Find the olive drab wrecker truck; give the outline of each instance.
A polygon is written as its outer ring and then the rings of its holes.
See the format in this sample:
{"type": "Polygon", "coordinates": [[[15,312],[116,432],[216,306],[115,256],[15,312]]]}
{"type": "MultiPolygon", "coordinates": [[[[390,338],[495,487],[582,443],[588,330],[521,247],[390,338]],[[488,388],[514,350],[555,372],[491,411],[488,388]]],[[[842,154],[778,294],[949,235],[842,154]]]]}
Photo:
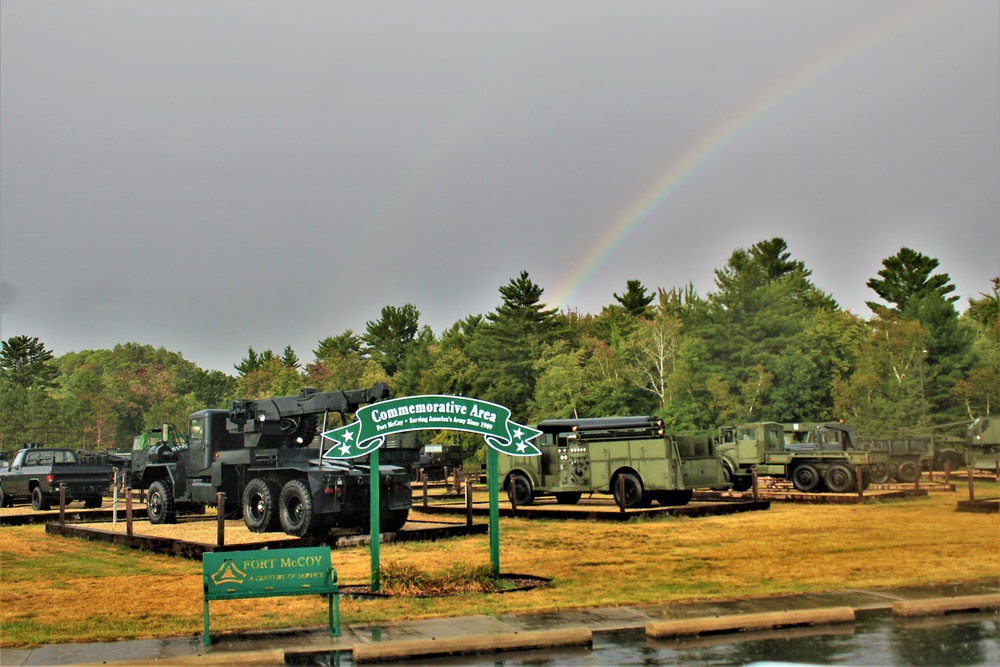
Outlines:
{"type": "Polygon", "coordinates": [[[994,419],[980,416],[968,425],[967,432],[965,464],[973,468],[1000,471],[1000,419],[994,419]]]}
{"type": "Polygon", "coordinates": [[[971,467],[975,469],[995,471],[1000,467],[1000,418],[992,416],[974,418],[972,421],[963,421],[911,429],[907,432],[914,434],[923,434],[933,441],[933,467],[937,470],[944,470],[947,464],[953,472],[962,467],[971,467]]]}
{"type": "MultiPolygon", "coordinates": [[[[318,428],[327,429],[330,413],[336,413],[347,423],[345,415],[388,396],[388,386],[380,382],[370,389],[324,392],[305,387],[298,396],[233,401],[228,410],[207,409],[189,415],[186,438],[168,425],[136,437],[130,465],[131,488],[147,490],[147,511],[151,524],[174,523],[178,512],[218,505],[218,494],[225,494],[225,514],[232,519],[241,516],[252,532],[283,532],[297,536],[320,535],[335,527],[370,529],[370,467],[341,460],[325,459],[318,428]]],[[[407,471],[397,466],[380,466],[381,530],[396,531],[406,522],[413,499],[407,471]]]]}
{"type": "Polygon", "coordinates": [[[544,420],[535,426],[543,432],[536,441],[542,456],[502,456],[499,462],[499,477],[513,505],[531,505],[537,496],[552,495],[559,504],[576,504],[583,494],[612,494],[619,505],[629,508],[648,507],[654,500],[662,505],[682,505],[689,502],[696,488],[726,488],[721,462],[711,436],[665,434],[662,420],[654,416],[613,418],[544,420]]]}
{"type": "Polygon", "coordinates": [[[754,467],[758,474],[789,479],[798,491],[806,493],[828,491],[835,493],[849,493],[857,490],[857,467],[862,466],[862,483],[865,487],[871,482],[872,466],[885,466],[889,460],[888,452],[857,449],[853,427],[838,423],[806,425],[759,422],[720,428],[718,447],[723,460],[726,477],[736,491],[745,491],[751,487],[754,467]]]}

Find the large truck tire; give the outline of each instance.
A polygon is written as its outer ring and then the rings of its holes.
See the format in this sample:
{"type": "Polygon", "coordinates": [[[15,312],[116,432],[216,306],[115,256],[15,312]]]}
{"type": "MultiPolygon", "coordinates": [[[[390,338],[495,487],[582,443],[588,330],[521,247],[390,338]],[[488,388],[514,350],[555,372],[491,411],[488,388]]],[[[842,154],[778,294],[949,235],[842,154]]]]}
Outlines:
{"type": "Polygon", "coordinates": [[[532,485],[530,479],[522,473],[515,472],[509,476],[505,485],[507,490],[508,498],[512,505],[521,506],[527,506],[533,504],[534,500],[534,495],[532,485]]]}
{"type": "Polygon", "coordinates": [[[849,493],[857,490],[857,478],[855,473],[846,464],[836,463],[828,467],[824,475],[824,480],[827,488],[830,492],[837,493],[849,493]]]}
{"type": "Polygon", "coordinates": [[[324,528],[315,512],[311,494],[306,484],[300,480],[291,480],[284,485],[279,500],[279,513],[281,526],[286,534],[299,537],[304,537],[318,534],[324,528]]]}
{"type": "Polygon", "coordinates": [[[791,475],[793,486],[799,491],[803,493],[810,493],[818,491],[822,482],[822,477],[817,469],[813,464],[807,463],[802,463],[795,467],[791,475]]]}
{"type": "Polygon", "coordinates": [[[961,458],[957,452],[949,450],[941,453],[938,458],[938,462],[934,469],[944,471],[946,463],[950,465],[950,472],[957,472],[963,465],[961,458]]]}
{"type": "Polygon", "coordinates": [[[36,486],[32,491],[31,497],[33,510],[38,511],[50,510],[50,502],[47,496],[43,494],[40,487],[36,486]]]}
{"type": "Polygon", "coordinates": [[[623,478],[623,482],[619,482],[618,476],[612,482],[612,488],[615,501],[620,507],[631,508],[639,508],[645,506],[645,498],[647,497],[640,481],[636,476],[630,473],[623,473],[619,476],[623,478]]]}
{"type": "Polygon", "coordinates": [[[382,509],[380,513],[380,522],[381,532],[396,532],[402,529],[408,519],[409,509],[397,510],[392,510],[382,509]]]}
{"type": "Polygon", "coordinates": [[[735,475],[728,462],[723,462],[723,477],[725,482],[731,485],[733,491],[741,492],[748,490],[752,487],[752,476],[746,475],[735,475]]]}
{"type": "Polygon", "coordinates": [[[260,478],[253,478],[245,488],[242,500],[242,511],[245,524],[251,532],[260,533],[277,531],[280,524],[278,503],[279,499],[279,487],[274,481],[260,478]]]}
{"type": "Polygon", "coordinates": [[[905,461],[897,467],[895,475],[896,480],[901,483],[912,483],[916,481],[919,470],[917,464],[911,461],[905,461]]]}
{"type": "Polygon", "coordinates": [[[147,513],[150,523],[155,525],[176,523],[176,507],[171,484],[164,480],[156,480],[150,485],[147,495],[147,513]]]}
{"type": "Polygon", "coordinates": [[[97,509],[101,507],[103,503],[103,496],[92,496],[87,498],[84,502],[85,508],[90,509],[97,509]]]}
{"type": "Polygon", "coordinates": [[[0,508],[13,506],[13,497],[8,495],[3,490],[2,486],[0,486],[0,508]]]}
{"type": "Polygon", "coordinates": [[[869,473],[871,482],[877,484],[885,484],[890,478],[891,474],[889,466],[884,463],[878,463],[867,466],[866,471],[869,473]]]}

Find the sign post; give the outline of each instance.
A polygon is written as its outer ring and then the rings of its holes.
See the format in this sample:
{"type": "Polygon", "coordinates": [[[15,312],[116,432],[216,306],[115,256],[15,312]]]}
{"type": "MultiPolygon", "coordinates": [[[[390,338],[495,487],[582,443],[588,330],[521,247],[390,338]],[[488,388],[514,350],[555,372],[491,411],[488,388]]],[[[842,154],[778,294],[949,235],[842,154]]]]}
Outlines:
{"type": "Polygon", "coordinates": [[[504,406],[466,397],[442,395],[420,395],[380,401],[360,408],[356,414],[356,421],[321,434],[333,443],[324,457],[334,459],[349,459],[369,455],[371,474],[371,502],[370,517],[371,527],[372,591],[379,588],[380,481],[378,451],[390,434],[418,430],[453,430],[482,434],[487,445],[487,467],[490,509],[490,549],[494,576],[499,576],[499,528],[498,453],[519,456],[537,456],[542,453],[532,441],[541,434],[539,430],[511,421],[511,411],[504,406]]]}
{"type": "Polygon", "coordinates": [[[380,515],[380,491],[379,452],[377,448],[371,452],[369,461],[370,469],[370,556],[371,568],[370,587],[372,591],[376,592],[380,591],[380,528],[381,524],[380,515]]]}
{"type": "Polygon", "coordinates": [[[492,448],[487,449],[487,464],[489,511],[489,535],[492,572],[495,577],[499,577],[500,573],[499,528],[499,481],[498,477],[499,459],[498,452],[492,448]]]}

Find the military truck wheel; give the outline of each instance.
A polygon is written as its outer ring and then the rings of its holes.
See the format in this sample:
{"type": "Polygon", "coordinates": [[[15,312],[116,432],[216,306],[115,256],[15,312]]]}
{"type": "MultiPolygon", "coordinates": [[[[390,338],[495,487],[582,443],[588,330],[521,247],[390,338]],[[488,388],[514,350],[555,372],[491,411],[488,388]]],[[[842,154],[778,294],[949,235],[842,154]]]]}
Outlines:
{"type": "Polygon", "coordinates": [[[103,503],[103,497],[99,496],[93,496],[86,499],[84,503],[85,508],[92,509],[96,509],[101,507],[103,503]]]}
{"type": "Polygon", "coordinates": [[[946,463],[950,465],[950,472],[957,472],[962,465],[959,455],[953,451],[946,451],[941,453],[938,463],[935,467],[938,470],[944,470],[946,463]]]}
{"type": "Polygon", "coordinates": [[[311,493],[305,483],[299,480],[292,480],[287,482],[281,492],[278,505],[281,526],[286,534],[301,537],[313,535],[319,532],[322,527],[315,512],[311,493]]]}
{"type": "Polygon", "coordinates": [[[622,489],[617,477],[612,482],[614,500],[618,505],[627,508],[638,508],[643,506],[645,495],[641,483],[638,478],[630,473],[624,473],[620,476],[624,479],[624,498],[621,497],[622,489]]]}
{"type": "Polygon", "coordinates": [[[408,520],[409,509],[397,510],[387,510],[383,509],[380,513],[381,532],[396,532],[402,529],[402,528],[408,520]]]}
{"type": "Polygon", "coordinates": [[[273,532],[277,530],[280,524],[278,505],[279,490],[276,482],[259,478],[253,478],[247,485],[244,491],[241,505],[245,524],[250,531],[258,533],[273,532]]]}
{"type": "Polygon", "coordinates": [[[582,492],[559,492],[554,494],[558,504],[577,504],[580,500],[582,496],[582,492]]]}
{"type": "Polygon", "coordinates": [[[147,514],[151,524],[169,524],[176,523],[176,507],[170,483],[162,480],[156,480],[150,485],[147,495],[147,514]]]}
{"type": "Polygon", "coordinates": [[[733,491],[746,491],[752,487],[752,476],[739,475],[735,475],[727,462],[723,464],[723,470],[724,482],[731,484],[733,491]]]}
{"type": "Polygon", "coordinates": [[[807,463],[802,463],[793,470],[792,475],[792,483],[797,490],[803,493],[811,493],[817,491],[822,481],[822,477],[817,469],[814,465],[807,463]]]}
{"type": "Polygon", "coordinates": [[[895,474],[896,480],[902,483],[912,483],[916,481],[918,468],[914,462],[910,461],[905,461],[898,466],[895,474]]]}
{"type": "Polygon", "coordinates": [[[888,465],[880,463],[870,465],[866,468],[866,472],[870,475],[870,479],[871,483],[880,484],[886,483],[890,477],[890,471],[888,465]]]}
{"type": "Polygon", "coordinates": [[[42,493],[41,488],[36,486],[32,491],[31,497],[33,510],[38,511],[50,510],[50,503],[47,497],[42,493]]]}
{"type": "Polygon", "coordinates": [[[7,495],[3,490],[2,486],[0,486],[0,508],[5,507],[12,506],[13,502],[13,498],[7,495]]]}
{"type": "Polygon", "coordinates": [[[856,476],[849,467],[843,464],[838,463],[830,466],[826,471],[824,475],[824,480],[829,491],[836,493],[849,493],[856,490],[856,476]]]}
{"type": "Polygon", "coordinates": [[[522,506],[527,506],[533,504],[534,496],[531,482],[528,477],[521,473],[513,473],[508,477],[506,486],[507,490],[508,498],[513,505],[522,506]]]}

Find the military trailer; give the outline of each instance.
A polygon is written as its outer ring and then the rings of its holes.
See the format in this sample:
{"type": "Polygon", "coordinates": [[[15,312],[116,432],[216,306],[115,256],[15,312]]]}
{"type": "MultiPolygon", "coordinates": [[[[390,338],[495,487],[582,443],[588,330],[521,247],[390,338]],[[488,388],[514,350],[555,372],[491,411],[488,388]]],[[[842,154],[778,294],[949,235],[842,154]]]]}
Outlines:
{"type": "Polygon", "coordinates": [[[773,422],[759,422],[720,428],[718,449],[723,461],[726,478],[736,490],[750,489],[754,467],[758,474],[789,479],[798,491],[806,493],[829,491],[835,493],[849,493],[857,490],[856,466],[863,466],[862,484],[866,486],[870,483],[872,465],[888,465],[889,455],[885,452],[860,450],[856,448],[852,429],[842,424],[822,424],[800,429],[790,424],[791,435],[786,438],[786,428],[784,424],[773,422]],[[801,432],[805,437],[798,438],[793,434],[801,432]]]}
{"type": "MultiPolygon", "coordinates": [[[[329,413],[337,413],[343,419],[362,405],[388,397],[388,387],[381,382],[370,389],[318,393],[309,387],[296,396],[234,401],[229,410],[206,409],[189,415],[186,438],[166,426],[159,430],[160,439],[152,444],[156,429],[137,438],[131,458],[130,480],[132,488],[147,489],[147,511],[151,524],[174,523],[178,512],[218,504],[218,494],[224,494],[226,512],[231,518],[241,517],[252,532],[273,532],[279,530],[294,536],[320,535],[334,527],[368,528],[370,524],[370,466],[325,458],[318,427],[326,428],[329,413]]],[[[406,521],[413,500],[407,471],[397,466],[380,466],[381,530],[397,531],[406,521]]]]}
{"type": "Polygon", "coordinates": [[[544,420],[535,427],[543,432],[536,441],[542,454],[534,457],[499,456],[499,477],[513,505],[531,505],[537,497],[551,495],[561,504],[576,504],[584,494],[612,494],[619,505],[629,508],[648,507],[654,500],[662,505],[683,505],[689,502],[696,488],[726,488],[720,459],[710,436],[680,435],[665,434],[661,419],[652,415],[617,418],[544,420]]]}

